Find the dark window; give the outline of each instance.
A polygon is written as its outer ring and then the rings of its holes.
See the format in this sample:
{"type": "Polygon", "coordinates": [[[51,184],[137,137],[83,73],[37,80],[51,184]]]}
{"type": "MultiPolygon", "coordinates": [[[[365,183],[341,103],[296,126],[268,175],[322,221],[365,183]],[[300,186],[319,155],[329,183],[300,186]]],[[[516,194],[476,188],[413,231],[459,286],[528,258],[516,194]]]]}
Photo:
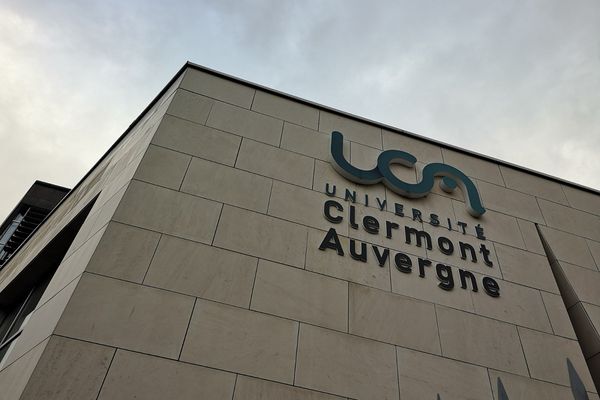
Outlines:
{"type": "Polygon", "coordinates": [[[24,205],[13,219],[10,224],[0,236],[0,269],[7,262],[10,257],[29,236],[34,230],[44,219],[50,211],[39,208],[24,205]]]}
{"type": "Polygon", "coordinates": [[[53,274],[27,291],[22,298],[13,305],[12,309],[5,311],[5,316],[0,325],[0,359],[1,361],[11,346],[20,335],[23,327],[31,313],[34,309],[51,279],[53,274]]]}

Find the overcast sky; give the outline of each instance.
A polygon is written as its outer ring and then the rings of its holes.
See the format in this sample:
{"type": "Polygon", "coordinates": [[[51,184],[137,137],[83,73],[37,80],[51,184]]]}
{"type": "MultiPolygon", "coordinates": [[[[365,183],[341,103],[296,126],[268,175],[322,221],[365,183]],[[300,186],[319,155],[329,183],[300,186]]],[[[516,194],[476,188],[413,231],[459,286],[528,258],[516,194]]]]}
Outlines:
{"type": "Polygon", "coordinates": [[[2,173],[0,220],[4,219],[36,178],[72,188],[187,60],[326,105],[598,189],[600,184],[600,4],[599,0],[487,1],[285,1],[209,1],[169,2],[105,0],[92,2],[54,0],[50,1],[2,0],[0,7],[0,165],[2,173]]]}

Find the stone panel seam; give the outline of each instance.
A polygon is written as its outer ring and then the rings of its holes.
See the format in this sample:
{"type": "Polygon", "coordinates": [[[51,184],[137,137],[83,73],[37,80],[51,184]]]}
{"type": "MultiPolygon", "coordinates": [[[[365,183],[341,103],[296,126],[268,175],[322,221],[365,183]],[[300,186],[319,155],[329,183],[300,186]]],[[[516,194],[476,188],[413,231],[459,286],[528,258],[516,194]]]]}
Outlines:
{"type": "MultiPolygon", "coordinates": [[[[390,287],[390,292],[395,293],[393,292],[393,288],[392,271],[391,260],[392,259],[386,261],[389,277],[390,287]]],[[[390,253],[390,257],[391,259],[391,254],[390,253]]],[[[426,253],[427,255],[427,251],[426,249],[426,253]]],[[[308,243],[307,244],[308,246],[308,243]]]]}
{"type": "MultiPolygon", "coordinates": [[[[306,233],[306,238],[304,242],[304,262],[301,264],[304,265],[306,267],[306,262],[308,250],[308,236],[310,232],[307,228],[306,233]]],[[[305,268],[303,268],[305,271],[309,271],[305,268]]]]}
{"type": "Polygon", "coordinates": [[[177,190],[181,192],[181,189],[185,180],[186,177],[189,170],[189,168],[194,157],[192,156],[191,156],[188,162],[186,169],[184,173],[180,184],[177,190]]]}
{"type": "MultiPolygon", "coordinates": [[[[217,203],[223,205],[223,202],[208,198],[200,196],[190,193],[184,191],[180,191],[175,189],[163,186],[158,184],[145,181],[138,178],[135,178],[130,181],[134,182],[132,181],[140,182],[144,184],[154,186],[163,189],[169,190],[169,191],[184,195],[202,199],[213,203],[217,203]]],[[[117,220],[112,220],[111,218],[111,221],[115,221],[120,223],[124,223],[124,222],[117,220]]],[[[151,229],[140,227],[143,229],[149,230],[151,229]]],[[[237,207],[240,208],[242,207],[237,207]]]]}
{"type": "MultiPolygon", "coordinates": [[[[238,159],[241,148],[242,142],[244,138],[240,137],[239,136],[240,139],[237,148],[235,159],[233,165],[228,165],[226,166],[234,168],[238,169],[237,164],[238,159]]],[[[204,159],[197,156],[194,157],[202,159],[204,159]]],[[[225,164],[220,164],[223,165],[227,165],[225,164]]],[[[205,161],[209,161],[211,160],[207,160],[205,161]]],[[[211,161],[214,162],[216,161],[211,161]]]]}
{"type": "MultiPolygon", "coordinates": [[[[352,150],[354,146],[352,146],[353,141],[349,141],[348,148],[348,159],[349,159],[351,163],[353,158],[352,155],[352,150]]],[[[343,146],[342,147],[343,149],[343,146]]]]}
{"type": "Polygon", "coordinates": [[[298,358],[299,344],[299,340],[300,328],[301,322],[297,321],[297,329],[296,344],[295,355],[294,364],[294,368],[292,384],[295,386],[296,380],[296,375],[298,358]]]}
{"type": "Polygon", "coordinates": [[[492,380],[490,373],[490,368],[486,368],[486,370],[488,378],[489,386],[490,384],[491,397],[490,397],[492,400],[495,399],[492,380]]]}
{"type": "MultiPolygon", "coordinates": [[[[153,289],[178,295],[183,296],[194,299],[198,297],[189,294],[178,292],[172,290],[146,284],[133,282],[117,277],[105,275],[95,272],[88,271],[84,271],[82,275],[87,274],[122,282],[126,283],[130,285],[135,285],[151,289],[153,289]]],[[[225,302],[221,304],[226,304],[225,302]]]]}
{"type": "Polygon", "coordinates": [[[568,206],[573,208],[575,208],[571,206],[571,202],[570,202],[568,197],[564,189],[564,188],[563,184],[559,182],[560,183],[558,183],[564,196],[568,206]]]}
{"type": "MultiPolygon", "coordinates": [[[[225,100],[219,98],[213,97],[207,94],[198,92],[195,91],[190,88],[187,88],[182,86],[178,86],[176,90],[180,90],[188,92],[193,94],[199,96],[216,101],[222,102],[223,103],[241,108],[245,110],[251,110],[249,109],[244,107],[239,105],[239,104],[232,103],[225,100]]],[[[243,85],[242,86],[249,88],[249,86],[243,85]]]]}
{"type": "Polygon", "coordinates": [[[599,216],[600,218],[600,213],[598,214],[596,214],[587,210],[586,210],[572,206],[558,203],[558,204],[572,209],[580,212],[585,213],[598,218],[599,216]]]}
{"type": "Polygon", "coordinates": [[[398,400],[402,400],[402,396],[400,393],[400,367],[398,364],[398,346],[394,346],[394,359],[396,366],[396,386],[398,389],[398,400]]]}
{"type": "MultiPolygon", "coordinates": [[[[543,296],[540,290],[540,295],[542,299],[542,304],[543,304],[546,315],[550,323],[551,331],[552,329],[552,333],[554,336],[565,337],[561,335],[560,335],[555,332],[555,329],[547,309],[547,305],[545,303],[543,296]]],[[[560,294],[557,295],[560,296],[560,294]]]]}
{"type": "Polygon", "coordinates": [[[85,270],[78,275],[77,275],[50,297],[43,303],[39,304],[37,304],[35,308],[31,313],[35,312],[45,305],[53,299],[59,294],[67,287],[76,280],[82,276],[85,271],[85,270]]]}
{"type": "MultiPolygon", "coordinates": [[[[199,126],[204,126],[208,127],[212,129],[219,130],[219,129],[199,123],[198,121],[193,121],[182,117],[177,115],[172,114],[168,112],[164,114],[184,121],[195,124],[199,126]]],[[[221,130],[220,131],[230,134],[234,134],[229,132],[221,130]]],[[[211,110],[212,112],[212,108],[211,106],[211,110]]],[[[240,135],[235,135],[238,136],[240,135]]]]}
{"type": "MultiPolygon", "coordinates": [[[[235,168],[239,170],[243,171],[259,176],[278,181],[301,188],[307,190],[313,190],[307,187],[299,185],[291,182],[279,179],[269,176],[258,173],[254,171],[248,170],[240,167],[236,165],[235,168]]],[[[303,154],[294,152],[289,150],[277,148],[276,146],[272,148],[277,149],[284,152],[289,152],[307,158],[315,160],[314,158],[307,156],[303,154]]],[[[252,140],[247,138],[243,138],[243,140],[252,140]]],[[[211,160],[207,160],[205,161],[215,162],[211,160]]],[[[265,144],[261,142],[257,142],[257,143],[265,144]]],[[[230,168],[232,166],[226,165],[230,168]]],[[[200,156],[195,158],[201,158],[200,156]]],[[[237,157],[236,162],[237,164],[237,157]]],[[[226,164],[221,164],[224,165],[226,164]]]]}
{"type": "Polygon", "coordinates": [[[350,283],[346,281],[347,295],[347,317],[346,332],[349,333],[350,333],[351,329],[350,324],[350,283]]]}
{"type": "MultiPolygon", "coordinates": [[[[14,360],[10,363],[2,366],[0,370],[0,374],[2,373],[6,370],[16,362],[21,359],[32,351],[38,346],[45,341],[49,339],[52,335],[53,334],[51,334],[38,343],[33,346],[19,357],[14,360]]],[[[59,335],[54,335],[57,336],[59,335]]]]}
{"type": "Polygon", "coordinates": [[[269,214],[270,203],[273,191],[274,181],[275,180],[271,178],[270,184],[271,183],[269,192],[269,196],[267,204],[266,212],[264,213],[259,213],[266,216],[268,216],[282,220],[287,221],[287,220],[277,217],[274,216],[269,214]]]}
{"type": "MultiPolygon", "coordinates": [[[[325,136],[330,137],[330,133],[324,132],[317,130],[295,123],[291,121],[284,120],[270,115],[261,113],[254,110],[250,110],[239,107],[240,106],[232,105],[235,107],[274,119],[282,122],[283,125],[288,124],[303,128],[304,129],[309,130],[316,134],[319,134],[325,136]]],[[[167,112],[166,114],[173,118],[179,119],[196,125],[203,126],[222,132],[242,138],[245,137],[238,134],[221,129],[184,118],[180,116],[171,114],[167,112]]],[[[355,143],[372,149],[381,151],[381,149],[365,144],[350,140],[351,139],[344,139],[350,142],[355,143]]],[[[279,146],[275,146],[269,143],[259,142],[276,148],[280,148],[281,142],[279,146]]],[[[293,150],[288,150],[299,154],[303,154],[297,152],[293,150]]],[[[211,110],[212,112],[212,105],[211,110]]],[[[209,115],[210,118],[210,112],[209,115]]],[[[282,130],[283,133],[283,127],[282,130]]]]}
{"type": "Polygon", "coordinates": [[[212,101],[210,104],[210,108],[208,113],[207,114],[206,119],[204,121],[203,125],[206,126],[215,104],[215,101],[212,101]]]}
{"type": "Polygon", "coordinates": [[[282,121],[281,132],[280,134],[279,143],[277,147],[280,148],[281,148],[282,141],[284,130],[285,125],[287,121],[283,120],[282,121]]]}
{"type": "MultiPolygon", "coordinates": [[[[592,240],[590,241],[598,242],[598,240],[590,237],[588,236],[584,236],[568,231],[565,230],[558,227],[547,224],[541,224],[537,223],[537,225],[543,226],[547,228],[561,232],[569,235],[587,240],[592,240]]],[[[585,211],[580,210],[572,208],[563,205],[561,206],[566,207],[579,212],[588,214],[589,216],[593,217],[598,220],[598,223],[600,223],[600,217],[594,214],[588,213],[585,211]]]]}
{"type": "MultiPolygon", "coordinates": [[[[109,202],[113,199],[124,189],[123,197],[126,192],[131,181],[131,178],[124,185],[117,189],[113,195],[102,204],[98,207],[100,208],[91,216],[95,216],[94,225],[100,212],[102,207],[103,207],[109,202]]],[[[116,211],[116,207],[113,214],[107,223],[98,228],[94,231],[90,232],[90,234],[86,242],[99,231],[105,227],[109,222],[113,221],[112,218],[116,211]]],[[[80,245],[75,251],[81,247],[80,245]]],[[[101,195],[101,193],[98,194],[101,195]]]]}
{"type": "Polygon", "coordinates": [[[507,185],[503,175],[502,172],[502,168],[499,167],[501,166],[496,163],[494,163],[494,164],[498,170],[503,184],[503,187],[509,189],[507,185]]]}
{"type": "MultiPolygon", "coordinates": [[[[477,309],[475,305],[474,297],[475,295],[473,291],[469,291],[469,298],[471,303],[472,309],[474,314],[481,316],[485,316],[484,315],[480,314],[477,314],[477,309]]],[[[482,277],[487,275],[481,274],[480,274],[482,277]]],[[[441,338],[440,340],[440,346],[441,344],[441,338]]],[[[505,322],[507,321],[502,321],[505,322]]],[[[483,294],[482,292],[481,294],[483,294]]],[[[461,311],[463,311],[462,309],[461,311]]],[[[467,312],[466,310],[465,312],[467,312]]]]}
{"type": "Polygon", "coordinates": [[[255,112],[260,114],[261,113],[253,109],[253,105],[256,95],[257,91],[256,88],[253,92],[253,96],[251,102],[250,108],[247,110],[255,112]]]}
{"type": "MultiPolygon", "coordinates": [[[[443,163],[446,163],[444,156],[444,150],[447,150],[456,152],[461,155],[465,155],[472,158],[491,164],[500,170],[499,165],[498,163],[493,160],[486,160],[474,155],[462,153],[452,149],[448,149],[442,148],[442,157],[443,163]]],[[[490,181],[484,178],[475,177],[471,175],[467,174],[465,174],[469,177],[473,179],[479,180],[490,184],[494,184],[498,186],[498,184],[499,183],[490,181]]],[[[447,164],[453,166],[455,165],[449,164],[447,164]]],[[[501,179],[504,181],[501,175],[501,179]]],[[[503,187],[506,188],[506,186],[503,187]]]]}
{"type": "Polygon", "coordinates": [[[394,354],[396,369],[396,378],[398,394],[398,399],[401,400],[402,396],[401,397],[400,386],[400,375],[399,371],[398,352],[398,346],[394,346],[394,354]]]}
{"type": "MultiPolygon", "coordinates": [[[[212,106],[216,102],[224,103],[247,111],[252,111],[235,104],[224,101],[220,99],[203,94],[195,92],[189,89],[180,86],[176,90],[172,95],[173,95],[178,91],[186,92],[191,94],[211,101],[211,112],[212,110],[212,106]]],[[[168,112],[165,112],[165,114],[171,115],[174,116],[168,112]]],[[[205,124],[208,119],[208,116],[205,122],[205,124]]],[[[208,114],[210,115],[210,110],[208,114]]],[[[183,119],[185,118],[177,117],[183,119]]]]}
{"type": "MultiPolygon", "coordinates": [[[[305,246],[305,250],[303,268],[304,270],[309,271],[307,268],[307,263],[308,247],[308,239],[309,233],[308,229],[306,233],[305,246]]],[[[344,279],[343,281],[345,281],[344,279]]]]}
{"type": "Polygon", "coordinates": [[[440,331],[439,324],[437,309],[437,304],[433,303],[434,311],[435,318],[436,322],[437,335],[439,343],[440,349],[440,356],[443,356],[442,344],[440,331]]]}
{"type": "MultiPolygon", "coordinates": [[[[501,264],[498,258],[498,253],[495,244],[496,242],[490,240],[491,247],[493,248],[494,253],[493,253],[496,257],[498,263],[497,267],[500,274],[501,279],[506,281],[506,279],[504,278],[501,266],[501,264]]],[[[513,282],[520,285],[521,286],[527,286],[516,282],[513,282]]],[[[517,248],[517,249],[522,250],[524,249],[521,249],[517,248]]],[[[488,267],[491,268],[493,267],[488,267]]]]}
{"type": "MultiPolygon", "coordinates": [[[[584,212],[590,213],[586,211],[582,210],[580,210],[567,204],[556,201],[552,199],[549,199],[540,195],[530,194],[516,189],[510,188],[508,189],[513,190],[515,190],[514,191],[536,197],[538,199],[552,203],[556,205],[565,207],[584,212]]],[[[591,214],[594,215],[596,214],[591,214]]]]}
{"type": "Polygon", "coordinates": [[[313,159],[313,167],[312,182],[311,187],[312,191],[314,191],[318,192],[319,191],[315,190],[315,182],[316,166],[316,162],[317,158],[313,159]]]}
{"type": "MultiPolygon", "coordinates": [[[[483,318],[503,324],[512,326],[516,328],[518,327],[540,333],[548,335],[552,335],[551,333],[537,329],[525,326],[520,325],[513,322],[509,322],[505,321],[499,319],[476,313],[477,312],[466,311],[462,309],[458,309],[451,306],[444,305],[430,302],[426,300],[416,299],[422,302],[431,303],[436,305],[436,307],[440,307],[447,308],[481,318],[483,318]]],[[[412,297],[401,295],[402,296],[411,298],[412,297]]],[[[399,296],[400,294],[395,293],[399,296]]],[[[379,288],[375,290],[380,290],[379,288]]],[[[568,340],[573,340],[572,338],[568,340]]]]}
{"type": "Polygon", "coordinates": [[[239,374],[236,373],[234,383],[234,385],[231,398],[233,400],[235,397],[235,392],[237,387],[237,383],[239,375],[239,374]]]}
{"type": "Polygon", "coordinates": [[[221,216],[222,216],[222,212],[224,207],[224,203],[221,203],[220,208],[219,214],[212,237],[210,245],[212,246],[214,243],[214,242],[219,225],[221,216]]]}
{"type": "MultiPolygon", "coordinates": [[[[201,159],[212,162],[218,164],[227,166],[233,168],[235,167],[235,161],[233,165],[227,164],[214,160],[207,159],[202,157],[195,154],[185,152],[180,149],[175,149],[162,144],[156,143],[149,143],[153,146],[162,148],[171,151],[201,159]]],[[[240,144],[242,139],[246,139],[245,137],[219,129],[210,127],[206,127],[227,135],[234,136],[240,139],[240,144]]],[[[189,122],[201,127],[205,127],[204,125],[175,116],[169,115],[170,117],[178,119],[189,122]]],[[[302,153],[298,153],[291,150],[284,149],[297,154],[303,155],[302,153]]],[[[260,144],[268,145],[267,143],[259,142],[260,144]]],[[[240,145],[238,145],[238,152],[239,154],[240,145]]],[[[236,155],[236,161],[237,159],[237,153],[236,155]]],[[[308,158],[309,156],[304,155],[308,158]]]]}
{"type": "MultiPolygon", "coordinates": [[[[69,255],[62,260],[61,259],[61,264],[69,259],[78,251],[88,242],[101,230],[107,226],[111,221],[110,220],[93,232],[90,232],[88,238],[72,251],[71,251],[69,255]]],[[[47,245],[42,248],[42,252],[46,247],[47,245]]],[[[93,254],[92,252],[92,257],[95,252],[95,249],[93,254]]],[[[91,224],[95,223],[95,221],[91,224]]]]}
{"type": "MultiPolygon", "coordinates": [[[[162,232],[150,229],[140,227],[136,225],[128,224],[130,223],[118,222],[121,224],[136,228],[142,229],[159,234],[173,237],[182,240],[189,241],[194,243],[212,247],[226,251],[247,256],[256,259],[260,257],[255,256],[236,250],[234,250],[216,245],[212,245],[185,237],[178,236],[174,234],[169,234],[162,232]]],[[[301,269],[297,266],[285,263],[285,262],[264,258],[263,259],[291,267],[301,269]]],[[[104,275],[96,272],[94,274],[102,276],[113,277],[109,275],[104,275]]],[[[328,275],[322,274],[315,271],[309,271],[311,272],[325,276],[330,276],[328,275]]],[[[340,280],[343,280],[339,278],[331,277],[340,280]]],[[[132,282],[125,280],[123,281],[132,282]]]]}
{"type": "Polygon", "coordinates": [[[317,129],[320,133],[320,126],[321,118],[321,114],[322,114],[320,109],[318,109],[318,118],[317,125],[317,129]]]}
{"type": "Polygon", "coordinates": [[[109,373],[113,362],[116,355],[117,350],[118,349],[113,347],[113,353],[107,369],[106,372],[106,373],[103,378],[100,387],[96,396],[96,400],[98,400],[102,391],[102,389],[105,383],[107,377],[109,373]]]}
{"type": "MultiPolygon", "coordinates": [[[[538,197],[535,197],[535,200],[538,208],[542,217],[545,226],[549,226],[543,211],[539,203],[539,201],[538,197]]],[[[558,204],[557,202],[556,204],[558,204]]]]}
{"type": "MultiPolygon", "coordinates": [[[[571,232],[566,231],[559,228],[554,227],[549,225],[541,224],[537,224],[537,225],[556,231],[578,238],[586,240],[591,240],[596,242],[596,240],[583,236],[578,235],[571,232]]],[[[538,254],[542,254],[540,253],[535,253],[538,254]]]]}
{"type": "MultiPolygon", "coordinates": [[[[212,106],[217,102],[226,104],[234,108],[244,111],[257,114],[261,116],[269,118],[269,119],[278,121],[282,123],[282,126],[286,122],[290,122],[274,116],[269,114],[263,113],[251,108],[252,109],[247,109],[238,105],[233,104],[224,102],[220,100],[211,98],[206,96],[201,96],[213,100],[211,107],[212,112],[212,106]]],[[[206,124],[209,119],[208,117],[203,125],[215,129],[223,131],[222,129],[219,129],[212,126],[206,124]]],[[[293,124],[303,127],[307,129],[313,129],[297,124],[293,124]]],[[[235,134],[225,130],[226,133],[235,134]]],[[[268,144],[269,143],[260,142],[264,144],[268,144]]],[[[186,120],[190,122],[194,122],[194,121],[186,120]]],[[[277,146],[270,145],[274,147],[279,147],[277,146]]],[[[239,134],[235,136],[240,136],[239,134]]],[[[168,115],[175,116],[170,114],[168,115]]],[[[199,122],[195,122],[197,124],[199,122]]]]}
{"type": "Polygon", "coordinates": [[[254,277],[251,291],[251,295],[249,300],[248,309],[249,310],[260,312],[262,311],[254,310],[252,309],[252,305],[253,295],[255,287],[255,285],[258,273],[258,270],[261,258],[257,258],[256,260],[256,264],[254,277]]]}
{"type": "MultiPolygon", "coordinates": [[[[153,253],[147,267],[142,280],[141,284],[144,285],[145,280],[150,267],[151,266],[161,241],[162,241],[163,235],[164,234],[160,233],[159,239],[156,244],[155,249],[154,247],[153,253]]],[[[135,283],[137,282],[132,282],[135,283]]]]}
{"type": "MultiPolygon", "coordinates": [[[[503,245],[508,246],[515,249],[523,250],[530,253],[535,254],[541,255],[540,253],[536,253],[528,249],[527,248],[527,244],[525,240],[525,237],[522,230],[521,225],[519,222],[519,219],[521,218],[517,218],[517,227],[519,231],[521,238],[524,244],[525,249],[523,249],[510,245],[503,244],[503,245]]],[[[521,219],[522,220],[528,222],[528,221],[521,219]]],[[[500,264],[500,261],[497,262],[500,264]]]]}
{"type": "Polygon", "coordinates": [[[600,243],[596,241],[591,239],[587,239],[586,241],[586,245],[589,253],[591,255],[595,265],[596,265],[596,268],[600,270],[600,262],[597,261],[592,252],[592,250],[590,246],[589,241],[591,241],[595,243],[600,243]]]}
{"type": "Polygon", "coordinates": [[[553,324],[552,323],[550,316],[548,312],[547,307],[544,301],[543,296],[540,290],[537,291],[541,299],[541,301],[545,311],[547,319],[548,322],[553,335],[557,336],[561,336],[555,333],[553,324]]]}
{"type": "MultiPolygon", "coordinates": [[[[593,272],[599,273],[598,269],[594,269],[581,265],[573,263],[575,262],[565,260],[554,255],[555,259],[560,262],[562,262],[581,269],[593,272]]],[[[589,256],[593,258],[593,257],[589,251],[589,245],[587,248],[589,256]]],[[[550,261],[548,258],[548,262],[550,263],[550,261]]]]}
{"type": "Polygon", "coordinates": [[[186,342],[187,336],[191,322],[192,318],[194,314],[195,308],[197,302],[197,298],[194,298],[194,302],[193,305],[188,321],[186,329],[181,346],[181,347],[177,360],[181,359],[182,352],[186,342]]]}
{"type": "MultiPolygon", "coordinates": [[[[531,198],[536,201],[538,211],[539,211],[541,217],[545,220],[541,209],[537,200],[539,196],[534,195],[511,188],[503,186],[501,186],[496,183],[487,182],[479,178],[473,178],[477,187],[478,191],[481,192],[481,189],[479,188],[478,181],[482,181],[490,185],[506,190],[515,192],[531,198]]],[[[526,217],[517,217],[513,215],[507,214],[503,211],[492,208],[489,208],[490,210],[507,215],[514,216],[512,217],[519,218],[531,222],[535,223],[539,223],[539,221],[534,221],[526,217]]],[[[548,201],[559,205],[566,206],[560,203],[549,200],[548,201]]]]}
{"type": "Polygon", "coordinates": [[[515,327],[519,340],[519,342],[522,352],[525,363],[527,368],[528,376],[530,377],[532,376],[530,370],[528,363],[526,354],[525,353],[524,348],[520,334],[520,331],[516,325],[515,327]]]}

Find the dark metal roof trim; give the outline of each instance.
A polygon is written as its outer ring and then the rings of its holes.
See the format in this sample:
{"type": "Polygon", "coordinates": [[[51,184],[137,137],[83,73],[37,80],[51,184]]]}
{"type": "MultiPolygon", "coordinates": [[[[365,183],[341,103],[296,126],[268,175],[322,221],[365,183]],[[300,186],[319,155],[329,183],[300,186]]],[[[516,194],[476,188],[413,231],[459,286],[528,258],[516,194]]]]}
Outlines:
{"type": "Polygon", "coordinates": [[[34,185],[44,186],[50,188],[65,192],[69,192],[71,189],[68,188],[63,186],[58,185],[43,181],[37,180],[34,183],[34,185]]]}

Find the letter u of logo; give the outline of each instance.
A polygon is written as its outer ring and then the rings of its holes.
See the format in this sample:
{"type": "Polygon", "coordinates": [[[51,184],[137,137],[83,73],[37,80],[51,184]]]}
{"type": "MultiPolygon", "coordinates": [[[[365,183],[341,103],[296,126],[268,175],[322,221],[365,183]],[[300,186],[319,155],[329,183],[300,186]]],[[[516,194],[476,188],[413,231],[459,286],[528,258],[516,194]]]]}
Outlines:
{"type": "Polygon", "coordinates": [[[390,168],[392,164],[399,164],[410,168],[414,166],[417,160],[414,156],[406,152],[398,150],[386,150],[378,156],[376,168],[365,170],[355,167],[346,160],[343,153],[343,134],[337,131],[332,131],[331,148],[332,165],[338,173],[353,182],[366,185],[371,185],[381,182],[392,191],[402,196],[410,198],[419,198],[427,196],[433,188],[435,181],[435,177],[441,177],[440,188],[446,192],[451,193],[459,186],[464,195],[468,213],[474,217],[478,217],[485,213],[485,209],[482,205],[477,189],[471,179],[459,170],[449,165],[441,163],[430,163],[423,168],[421,181],[416,183],[406,183],[393,174],[390,168]]]}

